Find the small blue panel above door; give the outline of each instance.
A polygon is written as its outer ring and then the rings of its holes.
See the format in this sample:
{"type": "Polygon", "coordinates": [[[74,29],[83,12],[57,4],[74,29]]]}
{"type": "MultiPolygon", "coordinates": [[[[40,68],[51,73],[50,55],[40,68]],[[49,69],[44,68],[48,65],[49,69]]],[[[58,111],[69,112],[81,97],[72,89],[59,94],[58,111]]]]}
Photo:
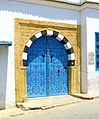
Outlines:
{"type": "Polygon", "coordinates": [[[12,46],[12,41],[0,41],[0,46],[12,46]]]}

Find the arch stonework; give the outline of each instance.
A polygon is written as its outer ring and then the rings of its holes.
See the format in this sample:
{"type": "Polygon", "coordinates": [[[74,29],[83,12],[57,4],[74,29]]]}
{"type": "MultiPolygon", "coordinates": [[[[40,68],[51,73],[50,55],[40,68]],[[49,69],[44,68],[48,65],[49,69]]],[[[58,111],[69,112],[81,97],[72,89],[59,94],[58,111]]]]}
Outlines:
{"type": "Polygon", "coordinates": [[[63,44],[67,52],[68,56],[68,66],[75,66],[75,60],[74,51],[72,46],[68,40],[65,36],[56,31],[50,30],[45,30],[41,31],[32,36],[28,41],[25,46],[23,53],[23,57],[22,58],[23,62],[23,66],[27,67],[25,66],[29,65],[27,63],[27,58],[28,50],[34,41],[39,38],[43,36],[52,36],[57,39],[57,40],[63,44]]]}

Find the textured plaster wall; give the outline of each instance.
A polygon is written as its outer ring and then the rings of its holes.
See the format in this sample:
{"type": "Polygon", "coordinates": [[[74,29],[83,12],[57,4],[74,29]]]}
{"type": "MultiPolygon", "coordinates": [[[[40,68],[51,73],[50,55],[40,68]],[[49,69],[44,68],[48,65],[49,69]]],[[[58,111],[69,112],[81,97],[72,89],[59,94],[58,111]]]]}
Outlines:
{"type": "Polygon", "coordinates": [[[81,92],[86,93],[87,93],[88,89],[86,88],[88,88],[87,81],[87,34],[86,27],[87,29],[86,24],[86,10],[82,10],[84,11],[81,11],[81,92]]]}
{"type": "Polygon", "coordinates": [[[90,93],[94,94],[99,92],[99,71],[96,71],[95,52],[95,32],[99,32],[99,10],[90,9],[86,9],[81,12],[81,47],[82,45],[81,50],[81,58],[82,64],[81,62],[82,66],[81,64],[82,69],[81,67],[82,77],[81,84],[82,88],[81,88],[83,93],[90,93]],[[89,56],[91,52],[93,55],[93,59],[92,63],[90,63],[90,59],[89,56]]]}
{"type": "Polygon", "coordinates": [[[80,0],[57,0],[55,1],[60,1],[73,3],[80,3],[82,1],[80,0]]]}
{"type": "Polygon", "coordinates": [[[99,32],[99,11],[97,10],[89,9],[88,8],[86,12],[87,16],[86,20],[87,24],[87,62],[88,70],[87,68],[88,80],[88,92],[91,93],[91,92],[98,93],[99,91],[99,71],[96,71],[96,64],[95,59],[96,61],[95,56],[95,32],[99,32]],[[93,52],[94,56],[94,63],[90,65],[89,63],[88,56],[90,52],[93,52]]]}
{"type": "Polygon", "coordinates": [[[6,79],[3,78],[2,80],[7,80],[6,85],[6,103],[10,103],[10,102],[14,103],[15,101],[15,84],[14,67],[15,67],[14,62],[14,20],[15,18],[19,18],[35,20],[49,21],[61,23],[78,24],[80,24],[80,13],[76,11],[61,9],[50,7],[43,6],[37,5],[25,4],[23,3],[13,2],[2,0],[0,3],[0,40],[3,41],[12,41],[12,45],[13,46],[9,47],[8,52],[7,76],[6,79]]]}
{"type": "Polygon", "coordinates": [[[99,3],[99,0],[87,0],[85,1],[91,2],[95,2],[99,3]]]}

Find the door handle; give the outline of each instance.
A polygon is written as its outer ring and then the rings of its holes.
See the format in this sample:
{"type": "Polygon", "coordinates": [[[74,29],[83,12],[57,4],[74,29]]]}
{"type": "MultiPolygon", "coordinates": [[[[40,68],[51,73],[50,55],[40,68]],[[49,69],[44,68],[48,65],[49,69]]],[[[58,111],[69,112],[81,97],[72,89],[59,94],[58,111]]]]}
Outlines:
{"type": "Polygon", "coordinates": [[[44,62],[44,60],[45,56],[46,55],[42,54],[43,60],[43,64],[44,62]]]}

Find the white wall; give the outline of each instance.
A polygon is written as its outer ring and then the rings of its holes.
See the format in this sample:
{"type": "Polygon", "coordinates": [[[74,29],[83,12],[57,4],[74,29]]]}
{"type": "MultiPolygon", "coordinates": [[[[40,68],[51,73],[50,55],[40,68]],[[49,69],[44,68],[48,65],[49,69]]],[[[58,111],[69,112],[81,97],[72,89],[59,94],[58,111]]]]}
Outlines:
{"type": "Polygon", "coordinates": [[[95,2],[99,3],[99,0],[87,0],[85,1],[91,2],[95,2]]]}
{"type": "Polygon", "coordinates": [[[99,10],[90,9],[86,9],[81,12],[81,33],[82,49],[81,48],[82,56],[81,60],[82,62],[82,92],[94,93],[94,94],[99,92],[99,71],[96,71],[95,58],[95,32],[99,32],[99,10]],[[92,53],[94,54],[93,61],[90,65],[89,54],[92,53]]]}
{"type": "MultiPolygon", "coordinates": [[[[71,3],[78,4],[82,3],[86,1],[93,1],[91,2],[95,1],[99,1],[97,0],[53,0],[55,1],[66,2],[71,3]]],[[[30,3],[34,3],[35,1],[36,0],[27,0],[29,1],[25,0],[11,0],[13,1],[17,1],[30,3]]],[[[44,2],[46,1],[41,1],[44,2]]],[[[39,1],[40,3],[40,0],[39,1]]],[[[37,2],[38,1],[36,1],[36,2],[37,2]]]]}
{"type": "MultiPolygon", "coordinates": [[[[99,0],[53,0],[55,1],[66,2],[70,3],[79,4],[86,2],[95,2],[99,3],[99,0]]],[[[27,0],[29,1],[25,0],[11,0],[13,1],[17,1],[29,3],[38,3],[36,2],[40,3],[40,0],[39,0],[35,2],[35,0],[27,0]]],[[[41,1],[44,2],[46,1],[41,1]]]]}
{"type": "Polygon", "coordinates": [[[87,15],[87,20],[86,18],[87,24],[87,61],[88,59],[88,53],[93,52],[94,54],[94,64],[90,65],[88,64],[90,63],[87,63],[88,67],[88,71],[87,69],[88,75],[88,87],[89,93],[92,92],[99,92],[99,71],[96,71],[96,68],[95,59],[96,61],[95,56],[95,32],[99,32],[99,10],[88,9],[86,13],[87,15]]]}
{"type": "Polygon", "coordinates": [[[86,88],[88,88],[87,79],[87,31],[86,27],[87,29],[86,24],[86,10],[82,10],[84,11],[81,11],[81,92],[83,93],[87,93],[88,89],[86,88]]]}
{"type": "MultiPolygon", "coordinates": [[[[6,98],[5,100],[7,104],[14,103],[15,101],[15,83],[14,78],[15,80],[14,73],[14,18],[20,18],[34,20],[40,20],[54,22],[66,23],[73,24],[80,24],[80,13],[76,11],[61,9],[50,7],[35,5],[27,4],[27,5],[23,3],[24,4],[16,2],[11,2],[1,1],[0,4],[0,40],[3,41],[12,41],[12,46],[9,47],[8,52],[8,56],[7,73],[7,80],[4,76],[2,79],[2,80],[6,80],[6,98]]],[[[0,60],[0,62],[3,66],[4,62],[2,63],[0,60]]],[[[2,88],[0,88],[1,93],[2,92],[2,88]]],[[[3,72],[0,72],[0,77],[2,73],[3,72]]],[[[6,56],[6,53],[5,54],[6,56]]]]}
{"type": "Polygon", "coordinates": [[[80,3],[82,1],[80,0],[57,0],[55,1],[60,1],[73,3],[80,3]]]}

